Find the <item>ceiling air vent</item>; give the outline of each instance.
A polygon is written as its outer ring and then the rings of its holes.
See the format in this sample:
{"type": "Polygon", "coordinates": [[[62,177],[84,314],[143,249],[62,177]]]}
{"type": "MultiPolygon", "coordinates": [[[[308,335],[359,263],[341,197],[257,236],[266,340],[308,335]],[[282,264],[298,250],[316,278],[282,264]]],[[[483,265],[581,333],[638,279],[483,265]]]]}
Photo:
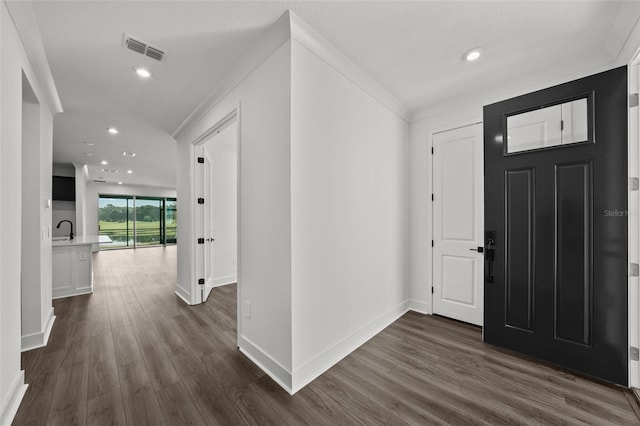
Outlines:
{"type": "Polygon", "coordinates": [[[98,179],[94,179],[93,182],[98,183],[106,183],[106,181],[104,180],[98,179]]]}
{"type": "Polygon", "coordinates": [[[138,39],[133,38],[125,33],[123,36],[123,46],[133,51],[144,55],[155,60],[160,61],[163,59],[165,53],[164,51],[152,46],[145,42],[138,39]]]}

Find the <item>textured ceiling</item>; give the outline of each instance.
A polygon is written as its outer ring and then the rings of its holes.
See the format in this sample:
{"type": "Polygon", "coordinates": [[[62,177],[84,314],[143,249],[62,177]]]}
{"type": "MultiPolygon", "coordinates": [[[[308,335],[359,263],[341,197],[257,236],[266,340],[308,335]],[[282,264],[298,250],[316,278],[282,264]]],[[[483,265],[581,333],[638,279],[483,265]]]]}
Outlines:
{"type": "Polygon", "coordinates": [[[54,121],[54,162],[89,163],[91,179],[103,177],[107,180],[175,187],[175,143],[170,135],[243,54],[280,15],[289,8],[412,110],[431,107],[478,90],[499,85],[506,80],[543,78],[556,72],[575,72],[613,62],[640,15],[640,3],[608,1],[558,1],[550,2],[452,1],[398,2],[394,1],[268,2],[166,1],[78,2],[34,1],[32,5],[64,110],[54,121]],[[159,63],[122,48],[122,35],[126,32],[167,51],[165,60],[159,63]],[[477,63],[465,63],[460,59],[465,50],[482,45],[485,54],[477,63]],[[109,168],[135,171],[132,175],[104,175],[97,164],[102,158],[110,162],[109,168]],[[149,66],[155,76],[142,82],[132,70],[139,65],[149,66]],[[122,132],[116,136],[107,135],[105,127],[116,125],[122,132]],[[122,151],[134,151],[138,155],[134,159],[122,157],[122,151]]]}

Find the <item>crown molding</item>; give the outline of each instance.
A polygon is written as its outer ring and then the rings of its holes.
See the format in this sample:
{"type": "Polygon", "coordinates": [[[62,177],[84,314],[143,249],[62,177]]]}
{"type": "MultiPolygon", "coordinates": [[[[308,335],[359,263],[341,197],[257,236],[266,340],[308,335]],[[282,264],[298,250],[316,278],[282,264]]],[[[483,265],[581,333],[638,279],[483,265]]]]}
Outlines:
{"type": "Polygon", "coordinates": [[[289,10],[291,33],[291,37],[316,55],[370,95],[387,108],[408,123],[411,117],[411,110],[391,94],[361,68],[354,63],[316,31],[294,13],[289,10]]]}
{"type": "Polygon", "coordinates": [[[187,117],[176,129],[171,135],[178,140],[189,129],[195,124],[274,52],[288,40],[293,39],[315,54],[406,122],[410,121],[411,111],[364,71],[345,56],[318,33],[288,9],[272,26],[267,29],[256,45],[233,67],[227,72],[227,76],[221,82],[187,117]]]}
{"type": "Polygon", "coordinates": [[[260,38],[258,42],[228,71],[218,86],[203,99],[200,103],[173,132],[172,135],[177,141],[189,129],[211,110],[214,106],[237,86],[265,61],[269,56],[290,39],[290,32],[289,17],[290,11],[286,11],[274,24],[270,26],[260,38]]]}
{"type": "Polygon", "coordinates": [[[16,2],[18,1],[7,2],[3,1],[7,8],[21,40],[25,51],[39,85],[53,114],[64,112],[62,106],[52,73],[51,72],[46,54],[37,22],[30,2],[16,2]]]}

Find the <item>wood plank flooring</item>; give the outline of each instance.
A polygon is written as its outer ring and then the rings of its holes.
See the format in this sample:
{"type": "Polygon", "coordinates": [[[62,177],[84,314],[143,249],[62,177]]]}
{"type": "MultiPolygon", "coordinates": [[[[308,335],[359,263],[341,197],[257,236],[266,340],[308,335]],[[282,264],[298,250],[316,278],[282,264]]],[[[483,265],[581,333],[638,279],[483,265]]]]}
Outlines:
{"type": "Polygon", "coordinates": [[[408,313],[292,397],[241,354],[236,347],[236,285],[215,288],[207,303],[189,308],[174,295],[176,276],[176,247],[101,252],[94,255],[95,294],[53,301],[57,318],[47,347],[23,353],[22,362],[29,388],[13,424],[20,425],[241,425],[267,424],[282,425],[482,424],[625,425],[640,424],[634,410],[637,406],[629,391],[595,382],[492,347],[481,342],[481,329],[441,318],[408,313]]]}

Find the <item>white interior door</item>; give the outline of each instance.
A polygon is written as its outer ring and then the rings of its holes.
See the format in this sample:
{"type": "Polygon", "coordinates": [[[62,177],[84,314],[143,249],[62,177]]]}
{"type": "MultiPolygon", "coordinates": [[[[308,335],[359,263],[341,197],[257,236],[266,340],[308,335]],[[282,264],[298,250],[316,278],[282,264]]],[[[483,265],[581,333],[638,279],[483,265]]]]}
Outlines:
{"type": "Polygon", "coordinates": [[[476,250],[483,245],[484,238],[483,221],[483,142],[482,123],[435,134],[433,138],[433,278],[433,313],[478,325],[483,324],[484,255],[476,250]]]}
{"type": "Polygon", "coordinates": [[[215,201],[212,189],[212,160],[207,148],[204,149],[205,167],[205,193],[206,195],[204,209],[204,246],[205,268],[205,287],[203,295],[203,303],[207,300],[213,288],[214,275],[213,254],[213,245],[215,240],[213,236],[214,218],[213,219],[215,201]]]}
{"type": "Polygon", "coordinates": [[[197,277],[199,284],[202,303],[206,302],[213,286],[211,284],[213,280],[213,274],[211,248],[212,204],[213,200],[211,194],[211,159],[203,145],[199,145],[196,150],[196,199],[204,199],[203,203],[198,202],[195,214],[195,247],[196,255],[195,257],[197,277]]]}

